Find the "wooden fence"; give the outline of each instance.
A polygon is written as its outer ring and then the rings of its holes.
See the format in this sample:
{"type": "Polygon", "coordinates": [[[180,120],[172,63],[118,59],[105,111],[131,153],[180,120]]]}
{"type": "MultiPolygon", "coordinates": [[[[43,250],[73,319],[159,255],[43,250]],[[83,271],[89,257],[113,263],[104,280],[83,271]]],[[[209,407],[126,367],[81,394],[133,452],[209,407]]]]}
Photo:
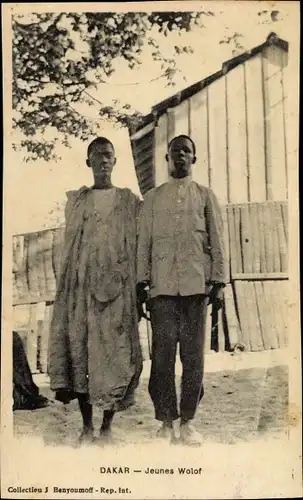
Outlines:
{"type": "MultiPolygon", "coordinates": [[[[224,232],[226,252],[226,273],[228,277],[228,284],[225,290],[224,308],[219,314],[218,323],[210,316],[211,308],[209,308],[206,346],[206,350],[231,350],[237,346],[253,351],[283,347],[287,345],[288,223],[287,202],[270,201],[261,203],[228,204],[223,207],[224,232]]],[[[32,370],[46,371],[49,328],[56,288],[56,282],[59,272],[61,251],[64,235],[64,228],[60,228],[13,236],[13,274],[14,278],[13,295],[15,322],[14,328],[19,331],[25,340],[28,358],[32,370]]]]}

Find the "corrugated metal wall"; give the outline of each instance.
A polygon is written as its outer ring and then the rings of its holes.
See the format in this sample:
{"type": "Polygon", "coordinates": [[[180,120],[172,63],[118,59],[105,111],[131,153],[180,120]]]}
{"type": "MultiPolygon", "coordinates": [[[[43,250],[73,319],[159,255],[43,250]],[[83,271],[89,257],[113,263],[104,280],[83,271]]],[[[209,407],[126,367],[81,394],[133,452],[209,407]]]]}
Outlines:
{"type": "MultiPolygon", "coordinates": [[[[191,136],[196,143],[198,160],[193,169],[193,179],[202,184],[212,187],[221,203],[238,203],[252,201],[260,202],[268,200],[287,200],[287,177],[285,109],[286,92],[285,75],[285,68],[287,64],[287,52],[272,44],[261,52],[230,71],[193,96],[167,111],[159,118],[155,133],[154,174],[155,186],[167,181],[168,174],[165,156],[168,141],[175,135],[183,133],[191,136]]],[[[138,175],[142,175],[138,155],[135,156],[138,175]]],[[[133,141],[136,145],[145,140],[141,137],[140,141],[133,141]]],[[[143,175],[148,175],[146,170],[143,175]]]]}

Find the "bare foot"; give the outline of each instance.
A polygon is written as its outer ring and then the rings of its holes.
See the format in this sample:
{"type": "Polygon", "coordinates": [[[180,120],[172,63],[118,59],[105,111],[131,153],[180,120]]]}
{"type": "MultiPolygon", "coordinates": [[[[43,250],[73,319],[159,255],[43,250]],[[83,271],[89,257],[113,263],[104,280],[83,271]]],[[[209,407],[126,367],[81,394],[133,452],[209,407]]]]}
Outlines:
{"type": "Polygon", "coordinates": [[[101,427],[100,430],[100,434],[99,441],[105,444],[112,444],[113,442],[113,438],[112,433],[110,428],[107,428],[105,429],[101,427]]]}
{"type": "Polygon", "coordinates": [[[94,430],[89,428],[90,429],[84,428],[81,433],[78,439],[77,446],[79,447],[83,445],[86,445],[91,444],[95,441],[94,434],[94,430]]]}

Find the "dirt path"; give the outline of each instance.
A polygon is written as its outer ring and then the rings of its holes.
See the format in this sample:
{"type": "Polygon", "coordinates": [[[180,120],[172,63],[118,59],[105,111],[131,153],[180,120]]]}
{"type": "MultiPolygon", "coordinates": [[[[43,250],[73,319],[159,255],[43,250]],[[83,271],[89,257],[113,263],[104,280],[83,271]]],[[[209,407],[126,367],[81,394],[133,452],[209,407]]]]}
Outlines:
{"type": "MultiPolygon", "coordinates": [[[[238,361],[238,369],[229,369],[235,361],[221,362],[229,368],[222,371],[213,371],[208,368],[217,363],[219,359],[216,355],[211,355],[217,357],[215,361],[208,360],[208,367],[205,377],[205,395],[196,417],[196,427],[203,435],[205,442],[228,443],[235,443],[255,440],[265,435],[274,436],[286,432],[286,420],[288,397],[288,373],[287,366],[277,364],[278,359],[273,363],[268,363],[268,358],[259,358],[259,367],[244,367],[249,365],[246,357],[243,369],[238,361]]],[[[76,401],[64,407],[60,402],[52,402],[49,407],[34,411],[18,411],[14,413],[14,431],[16,436],[41,436],[46,444],[74,446],[81,428],[81,419],[76,401]]],[[[152,441],[159,424],[153,419],[153,408],[148,393],[148,363],[147,361],[137,394],[136,404],[125,412],[117,414],[113,431],[116,442],[132,444],[147,443],[152,441]]],[[[37,375],[36,380],[40,387],[41,393],[52,399],[53,395],[49,390],[47,377],[37,375]]],[[[101,414],[95,413],[94,418],[95,429],[99,428],[101,421],[101,414]]],[[[180,381],[179,369],[177,367],[177,387],[180,381]]]]}

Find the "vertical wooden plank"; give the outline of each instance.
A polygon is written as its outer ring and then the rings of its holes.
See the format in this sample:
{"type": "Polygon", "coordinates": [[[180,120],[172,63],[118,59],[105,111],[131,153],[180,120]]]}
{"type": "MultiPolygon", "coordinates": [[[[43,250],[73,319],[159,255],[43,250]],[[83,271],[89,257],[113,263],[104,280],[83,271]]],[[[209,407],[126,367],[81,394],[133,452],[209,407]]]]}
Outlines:
{"type": "Polygon", "coordinates": [[[48,294],[54,294],[56,290],[56,280],[53,269],[52,262],[53,235],[53,230],[49,230],[45,231],[41,234],[42,242],[41,240],[42,252],[42,257],[44,269],[45,285],[47,295],[48,294]]]}
{"type": "Polygon", "coordinates": [[[284,227],[285,236],[287,245],[288,245],[288,206],[287,202],[281,202],[282,215],[284,227]]]}
{"type": "Polygon", "coordinates": [[[46,304],[45,310],[44,312],[43,331],[42,335],[41,342],[40,360],[41,370],[44,374],[48,372],[48,352],[49,340],[51,320],[52,318],[53,304],[46,304]]]}
{"type": "Polygon", "coordinates": [[[27,296],[29,295],[28,276],[28,263],[27,265],[28,259],[28,241],[26,237],[24,235],[23,240],[23,251],[22,268],[21,270],[22,274],[22,278],[24,291],[24,295],[27,296]]]}
{"type": "Polygon", "coordinates": [[[266,257],[265,236],[266,238],[265,231],[264,210],[264,204],[259,202],[256,206],[257,215],[258,229],[258,235],[260,254],[260,272],[262,273],[266,273],[267,271],[266,257]]]}
{"type": "Polygon", "coordinates": [[[274,202],[269,204],[269,214],[271,222],[273,251],[273,268],[274,272],[278,273],[281,272],[280,252],[279,243],[278,226],[276,214],[276,205],[274,202]]]}
{"type": "Polygon", "coordinates": [[[267,280],[262,283],[264,294],[264,298],[265,308],[267,316],[268,330],[268,337],[271,349],[276,349],[279,347],[277,331],[276,326],[276,318],[273,309],[273,301],[271,295],[271,291],[270,284],[267,280]]]}
{"type": "Polygon", "coordinates": [[[63,228],[58,228],[53,231],[53,240],[52,259],[53,269],[56,279],[57,282],[59,277],[60,273],[60,270],[61,256],[63,248],[64,240],[64,235],[65,229],[63,228]]]}
{"type": "Polygon", "coordinates": [[[285,236],[283,221],[282,217],[281,202],[276,202],[273,207],[274,211],[275,223],[277,230],[277,250],[280,254],[280,271],[284,273],[288,271],[288,255],[287,244],[285,236]]]}
{"type": "Polygon", "coordinates": [[[168,108],[166,109],[167,119],[167,145],[175,136],[175,124],[176,126],[175,117],[175,109],[173,108],[168,108]]]}
{"type": "Polygon", "coordinates": [[[241,334],[240,327],[236,312],[233,292],[231,283],[227,285],[224,291],[224,295],[225,309],[227,322],[228,334],[230,349],[233,350],[238,342],[241,340],[241,334]]]}
{"type": "Polygon", "coordinates": [[[229,282],[230,280],[230,266],[229,237],[229,230],[228,219],[227,208],[228,207],[224,206],[220,208],[222,209],[221,210],[223,222],[223,227],[224,249],[225,267],[225,271],[226,281],[229,282]]]}
{"type": "Polygon", "coordinates": [[[257,300],[255,292],[254,281],[250,282],[244,282],[244,291],[246,299],[247,310],[247,314],[249,326],[250,336],[250,341],[251,351],[260,351],[264,348],[261,330],[260,321],[257,304],[257,300]]]}
{"type": "Polygon", "coordinates": [[[35,265],[37,269],[38,283],[39,295],[41,296],[45,295],[47,290],[46,287],[46,281],[44,265],[44,240],[43,242],[44,236],[44,232],[37,232],[37,247],[36,260],[35,265]]]}
{"type": "Polygon", "coordinates": [[[277,289],[277,293],[280,307],[281,327],[281,348],[284,348],[288,346],[288,313],[287,315],[288,307],[288,280],[280,280],[277,289]]]}
{"type": "Polygon", "coordinates": [[[28,277],[29,291],[32,296],[39,296],[39,288],[38,279],[39,281],[37,266],[37,249],[38,251],[37,242],[37,233],[31,233],[27,235],[28,241],[28,277]]]}
{"type": "Polygon", "coordinates": [[[274,325],[273,326],[275,330],[278,345],[279,349],[284,347],[284,339],[283,322],[283,318],[282,314],[281,307],[282,306],[279,294],[279,287],[281,282],[278,280],[274,281],[267,281],[267,287],[269,292],[272,305],[272,313],[273,321],[274,325]]]}
{"type": "Polygon", "coordinates": [[[225,90],[225,78],[220,78],[212,83],[208,88],[209,131],[209,157],[210,179],[210,186],[215,192],[220,204],[228,203],[227,151],[226,130],[226,113],[225,90]]]}
{"type": "Polygon", "coordinates": [[[240,224],[241,220],[240,215],[240,209],[239,205],[235,205],[234,208],[234,213],[235,235],[235,242],[236,260],[237,266],[236,264],[237,273],[243,273],[242,248],[241,250],[241,235],[240,224]]]}
{"type": "Polygon", "coordinates": [[[155,160],[155,181],[156,187],[168,181],[168,165],[165,156],[167,152],[168,139],[167,132],[167,116],[168,115],[164,114],[159,117],[157,125],[155,129],[155,150],[154,154],[155,160]]]}
{"type": "Polygon", "coordinates": [[[281,50],[280,54],[281,56],[282,90],[283,114],[284,136],[285,161],[286,175],[286,197],[288,197],[288,134],[292,131],[288,129],[289,119],[288,106],[288,92],[289,84],[287,76],[288,76],[287,68],[288,62],[288,52],[281,50]]]}
{"type": "Polygon", "coordinates": [[[28,294],[28,289],[26,273],[26,255],[24,252],[24,235],[17,235],[13,237],[14,245],[13,244],[14,250],[14,264],[16,284],[19,299],[20,298],[25,298],[28,294]]]}
{"type": "Polygon", "coordinates": [[[233,206],[231,205],[227,205],[228,228],[229,236],[229,245],[230,265],[230,269],[231,277],[235,274],[237,273],[237,266],[236,243],[236,232],[233,206]]]}
{"type": "Polygon", "coordinates": [[[248,204],[243,204],[240,208],[240,219],[241,243],[243,262],[243,269],[245,273],[252,273],[253,251],[252,244],[253,246],[251,231],[248,204]]]}
{"type": "Polygon", "coordinates": [[[249,203],[249,216],[251,224],[251,233],[252,255],[253,253],[252,262],[252,272],[257,273],[261,273],[261,266],[260,247],[259,232],[257,216],[257,210],[256,203],[249,203]]]}
{"type": "Polygon", "coordinates": [[[277,290],[279,294],[280,305],[281,307],[282,324],[283,346],[283,347],[287,347],[288,345],[288,298],[289,294],[288,292],[289,282],[286,280],[281,280],[279,284],[279,286],[277,290]]]}
{"type": "Polygon", "coordinates": [[[263,64],[264,88],[265,121],[266,125],[266,161],[268,189],[267,194],[268,199],[279,200],[285,200],[287,197],[287,185],[286,176],[285,153],[284,120],[281,63],[281,49],[273,45],[264,49],[262,54],[263,64]]]}
{"type": "Polygon", "coordinates": [[[196,146],[197,163],[192,167],[192,176],[193,180],[202,185],[209,187],[209,162],[208,139],[208,103],[207,87],[190,98],[190,135],[196,146]]]}
{"type": "Polygon", "coordinates": [[[24,276],[24,280],[26,288],[26,292],[28,296],[32,293],[30,292],[29,277],[28,259],[29,249],[29,240],[28,235],[24,235],[23,242],[23,261],[24,269],[23,267],[24,276]]]}
{"type": "Polygon", "coordinates": [[[32,373],[37,371],[37,346],[38,348],[37,341],[37,316],[36,314],[37,304],[30,304],[29,309],[29,320],[27,338],[27,357],[30,368],[32,373]]]}
{"type": "Polygon", "coordinates": [[[12,262],[13,266],[12,270],[13,274],[13,300],[17,300],[21,296],[22,292],[22,289],[20,285],[20,282],[18,274],[18,260],[17,253],[18,255],[17,245],[17,241],[16,237],[13,237],[12,242],[12,262]]]}
{"type": "Polygon", "coordinates": [[[267,272],[273,272],[274,266],[274,252],[273,231],[272,224],[271,220],[270,207],[269,203],[265,203],[263,206],[264,228],[265,249],[265,253],[266,263],[267,272]]]}
{"type": "Polygon", "coordinates": [[[257,280],[254,284],[256,296],[257,303],[258,315],[260,320],[261,332],[264,347],[265,351],[271,349],[270,332],[270,328],[271,328],[270,324],[268,320],[268,312],[266,308],[266,305],[264,297],[264,290],[262,284],[263,283],[257,280]]]}
{"type": "Polygon", "coordinates": [[[244,66],[241,64],[235,68],[226,75],[227,102],[227,132],[228,154],[228,172],[229,194],[229,201],[233,203],[248,201],[247,161],[246,114],[245,90],[244,71],[244,66]]]}
{"type": "Polygon", "coordinates": [[[242,288],[243,298],[245,305],[246,324],[248,337],[247,344],[249,350],[252,351],[255,349],[254,328],[254,327],[251,315],[252,313],[250,307],[251,309],[251,302],[250,295],[249,297],[250,291],[246,289],[249,287],[250,283],[246,282],[247,281],[242,281],[242,288]]]}
{"type": "Polygon", "coordinates": [[[262,62],[262,55],[258,54],[244,63],[246,94],[247,126],[248,169],[248,178],[249,200],[259,202],[266,201],[266,181],[265,158],[265,141],[264,118],[264,108],[262,62]]]}
{"type": "MultiPolygon", "coordinates": [[[[170,111],[173,115],[174,119],[174,136],[185,134],[185,135],[189,135],[190,131],[189,130],[189,112],[190,114],[189,105],[189,100],[185,100],[182,102],[177,106],[173,108],[172,107],[170,111]]],[[[173,137],[169,137],[169,141],[171,138],[173,137]]]]}
{"type": "Polygon", "coordinates": [[[250,335],[248,318],[247,314],[247,310],[245,290],[244,291],[245,286],[244,282],[240,281],[235,281],[235,288],[236,298],[238,306],[239,318],[241,328],[242,336],[242,341],[244,345],[246,350],[250,350],[250,335]]]}

